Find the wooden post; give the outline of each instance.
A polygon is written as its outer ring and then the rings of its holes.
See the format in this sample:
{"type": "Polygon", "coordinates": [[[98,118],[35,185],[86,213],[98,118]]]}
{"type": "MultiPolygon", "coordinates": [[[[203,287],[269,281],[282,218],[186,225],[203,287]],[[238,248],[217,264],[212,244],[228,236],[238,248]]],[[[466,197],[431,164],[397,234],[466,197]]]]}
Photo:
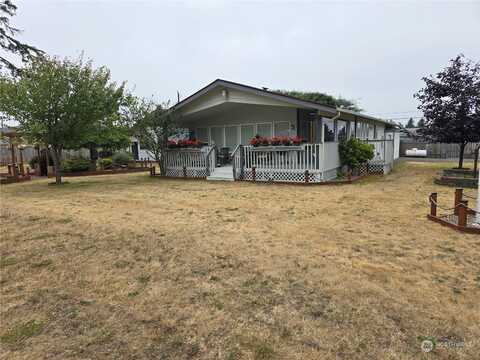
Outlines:
{"type": "Polygon", "coordinates": [[[462,201],[463,195],[463,190],[462,188],[458,188],[455,190],[454,205],[454,214],[458,216],[459,212],[459,208],[458,204],[462,201]]]}
{"type": "Polygon", "coordinates": [[[18,174],[19,176],[18,168],[16,164],[12,164],[13,176],[17,181],[18,179],[18,174]]]}
{"type": "Polygon", "coordinates": [[[25,174],[25,169],[23,161],[23,149],[20,148],[19,151],[20,159],[20,163],[19,165],[20,169],[20,173],[23,177],[25,174]]]}
{"type": "Polygon", "coordinates": [[[461,227],[466,227],[467,225],[467,212],[468,202],[466,201],[461,201],[458,207],[458,226],[461,227]]]}
{"type": "Polygon", "coordinates": [[[255,183],[256,179],[256,168],[254,167],[252,167],[252,179],[255,183]]]}
{"type": "Polygon", "coordinates": [[[437,217],[437,204],[436,206],[437,200],[437,193],[431,193],[430,198],[431,212],[431,216],[437,217]]]}
{"type": "MultiPolygon", "coordinates": [[[[15,150],[15,146],[12,142],[11,147],[11,159],[12,164],[15,164],[16,162],[15,150]]],[[[13,141],[12,139],[9,141],[13,141]]]]}
{"type": "Polygon", "coordinates": [[[309,171],[307,170],[305,170],[305,183],[309,183],[309,171]]]}

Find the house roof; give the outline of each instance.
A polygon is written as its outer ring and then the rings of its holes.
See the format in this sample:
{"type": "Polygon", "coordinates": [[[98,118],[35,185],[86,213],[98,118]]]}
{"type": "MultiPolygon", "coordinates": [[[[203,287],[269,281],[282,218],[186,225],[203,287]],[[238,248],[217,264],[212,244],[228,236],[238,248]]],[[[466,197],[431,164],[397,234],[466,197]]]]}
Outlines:
{"type": "Polygon", "coordinates": [[[217,79],[186,98],[171,107],[172,110],[177,110],[179,109],[215,88],[220,87],[231,88],[252,93],[257,95],[264,96],[302,107],[320,110],[324,112],[330,113],[333,115],[338,114],[338,112],[352,115],[367,119],[378,121],[384,123],[388,123],[387,121],[367,115],[349,110],[325,105],[319,103],[280,93],[263,88],[263,89],[226,80],[222,79],[217,79]]]}

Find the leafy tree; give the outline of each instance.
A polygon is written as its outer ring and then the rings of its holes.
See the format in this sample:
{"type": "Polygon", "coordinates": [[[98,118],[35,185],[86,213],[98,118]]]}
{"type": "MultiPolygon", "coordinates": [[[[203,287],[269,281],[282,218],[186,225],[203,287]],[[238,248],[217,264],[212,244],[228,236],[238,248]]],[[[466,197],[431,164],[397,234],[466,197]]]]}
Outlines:
{"type": "MultiPolygon", "coordinates": [[[[34,47],[23,43],[15,38],[20,32],[20,30],[10,25],[10,18],[16,14],[17,6],[10,0],[0,0],[0,48],[7,52],[11,53],[15,55],[19,55],[24,62],[35,56],[44,54],[42,51],[34,47]]],[[[17,74],[19,70],[13,63],[3,56],[0,56],[0,72],[3,68],[7,68],[13,74],[17,74]]]]}
{"type": "Polygon", "coordinates": [[[417,126],[419,128],[424,128],[425,124],[425,120],[422,118],[418,121],[417,126]]]}
{"type": "Polygon", "coordinates": [[[362,110],[354,101],[345,99],[341,97],[337,98],[327,94],[318,92],[307,92],[297,91],[279,90],[274,91],[284,95],[295,97],[308,101],[315,102],[327,106],[337,107],[349,110],[360,112],[362,110]]]}
{"type": "Polygon", "coordinates": [[[419,109],[423,111],[425,120],[425,126],[422,132],[427,139],[434,142],[455,143],[459,144],[460,150],[458,167],[462,169],[465,148],[468,142],[480,142],[480,63],[474,63],[466,59],[462,54],[450,61],[450,65],[434,76],[424,77],[425,87],[414,95],[420,102],[419,109]]]}
{"type": "Polygon", "coordinates": [[[88,138],[88,142],[81,146],[89,149],[90,153],[91,166],[94,167],[98,158],[98,148],[100,148],[104,151],[112,152],[126,148],[130,145],[133,132],[129,109],[132,104],[133,95],[125,95],[120,101],[120,105],[117,112],[113,112],[110,116],[98,119],[95,130],[91,132],[88,138]]]}
{"type": "Polygon", "coordinates": [[[165,153],[168,143],[168,138],[178,133],[177,120],[178,122],[178,115],[172,111],[168,109],[168,104],[158,105],[151,101],[139,100],[134,111],[138,120],[135,127],[135,134],[143,148],[150,150],[153,154],[160,167],[160,175],[166,175],[165,153]]]}
{"type": "Polygon", "coordinates": [[[408,128],[414,128],[415,126],[413,118],[411,117],[408,121],[405,127],[408,128]]]}
{"type": "Polygon", "coordinates": [[[98,128],[103,119],[109,119],[117,113],[123,97],[124,85],[118,86],[110,80],[110,72],[104,67],[94,69],[90,61],[84,63],[81,58],[75,61],[43,57],[34,59],[27,67],[23,68],[19,77],[12,77],[4,76],[0,77],[0,111],[15,118],[20,123],[20,131],[31,141],[43,145],[48,148],[54,162],[56,181],[57,185],[61,183],[61,155],[63,149],[75,149],[88,142],[92,135],[98,128]]]}
{"type": "Polygon", "coordinates": [[[370,160],[374,157],[374,145],[366,143],[356,138],[351,138],[348,140],[344,140],[340,142],[339,147],[339,152],[340,158],[342,165],[346,165],[350,169],[355,169],[360,165],[370,160]]]}

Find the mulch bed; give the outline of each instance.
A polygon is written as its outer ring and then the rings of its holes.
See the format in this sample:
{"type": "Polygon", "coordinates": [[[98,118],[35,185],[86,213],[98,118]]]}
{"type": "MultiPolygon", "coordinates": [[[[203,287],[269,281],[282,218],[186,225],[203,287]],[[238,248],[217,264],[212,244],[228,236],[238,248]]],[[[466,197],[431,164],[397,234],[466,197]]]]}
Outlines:
{"type": "MultiPolygon", "coordinates": [[[[123,169],[105,170],[85,171],[80,172],[68,173],[62,173],[62,177],[72,177],[85,176],[106,175],[123,174],[130,173],[145,172],[150,171],[150,167],[141,167],[137,168],[123,169]]],[[[54,173],[47,176],[51,178],[55,177],[54,173]]]]}

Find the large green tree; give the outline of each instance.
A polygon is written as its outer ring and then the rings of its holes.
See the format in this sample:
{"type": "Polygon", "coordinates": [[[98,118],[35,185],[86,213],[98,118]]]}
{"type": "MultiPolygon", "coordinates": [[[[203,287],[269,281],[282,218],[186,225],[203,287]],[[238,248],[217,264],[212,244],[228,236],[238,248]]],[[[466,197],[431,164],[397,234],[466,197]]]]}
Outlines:
{"type": "Polygon", "coordinates": [[[480,142],[480,63],[475,63],[466,59],[462,54],[450,61],[450,65],[434,76],[424,77],[425,87],[414,95],[420,102],[419,109],[424,112],[425,124],[421,134],[433,142],[455,143],[459,144],[460,152],[458,167],[463,168],[464,149],[469,142],[480,142]]]}
{"type": "Polygon", "coordinates": [[[165,152],[167,148],[169,138],[178,133],[178,115],[174,112],[168,109],[168,104],[158,105],[151,101],[139,100],[135,106],[133,106],[135,116],[137,119],[135,127],[135,135],[139,141],[142,147],[152,152],[160,167],[160,174],[164,176],[166,171],[165,156],[165,152]]]}
{"type": "Polygon", "coordinates": [[[19,124],[20,130],[29,140],[43,145],[49,149],[55,168],[56,183],[61,184],[61,155],[63,149],[75,149],[88,142],[103,123],[107,122],[118,113],[124,94],[124,84],[119,86],[110,80],[110,72],[106,67],[94,68],[90,60],[85,63],[82,59],[74,60],[42,57],[35,59],[23,69],[19,77],[12,77],[4,76],[0,77],[0,111],[14,118],[19,124]]]}
{"type": "MultiPolygon", "coordinates": [[[[17,36],[21,31],[10,24],[10,18],[14,16],[17,10],[17,6],[10,0],[0,0],[0,47],[5,54],[8,53],[18,56],[25,62],[35,56],[43,54],[42,51],[30,45],[24,43],[17,39],[17,36]]],[[[0,56],[0,72],[5,68],[9,70],[12,74],[18,74],[19,68],[2,53],[0,56]]]]}
{"type": "Polygon", "coordinates": [[[359,112],[363,110],[353,101],[341,97],[335,97],[324,93],[318,92],[291,91],[287,90],[275,90],[275,92],[286,95],[291,96],[305,100],[315,102],[327,106],[336,107],[359,112]]]}

